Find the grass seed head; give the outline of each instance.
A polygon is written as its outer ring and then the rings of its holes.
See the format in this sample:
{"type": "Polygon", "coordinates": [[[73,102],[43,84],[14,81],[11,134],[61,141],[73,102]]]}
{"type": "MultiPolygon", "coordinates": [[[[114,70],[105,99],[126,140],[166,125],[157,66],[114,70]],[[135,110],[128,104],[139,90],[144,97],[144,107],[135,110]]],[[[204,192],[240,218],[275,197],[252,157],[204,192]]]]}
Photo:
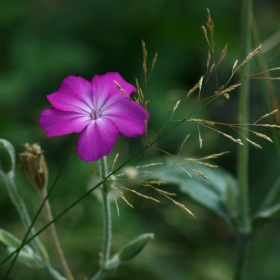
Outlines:
{"type": "Polygon", "coordinates": [[[152,66],[151,71],[152,71],[154,67],[158,57],[158,53],[156,52],[154,57],[152,61],[152,66]]]}
{"type": "Polygon", "coordinates": [[[259,137],[260,137],[272,143],[273,143],[272,139],[266,135],[264,135],[264,134],[253,131],[251,132],[253,133],[259,137]]]}
{"type": "Polygon", "coordinates": [[[215,35],[214,34],[214,23],[211,17],[210,11],[207,7],[206,11],[207,9],[207,17],[206,15],[207,19],[207,23],[206,24],[210,32],[211,36],[215,35]]]}
{"type": "Polygon", "coordinates": [[[222,51],[220,58],[217,64],[217,66],[222,62],[225,57],[227,53],[227,43],[226,45],[222,51]]]}
{"type": "Polygon", "coordinates": [[[115,83],[118,89],[126,95],[129,96],[119,84],[118,82],[114,80],[113,82],[115,83]]]}
{"type": "Polygon", "coordinates": [[[189,91],[187,95],[186,99],[190,97],[194,91],[195,92],[199,87],[199,96],[200,98],[200,94],[202,87],[203,80],[204,78],[204,74],[199,80],[197,84],[190,90],[189,91]]]}

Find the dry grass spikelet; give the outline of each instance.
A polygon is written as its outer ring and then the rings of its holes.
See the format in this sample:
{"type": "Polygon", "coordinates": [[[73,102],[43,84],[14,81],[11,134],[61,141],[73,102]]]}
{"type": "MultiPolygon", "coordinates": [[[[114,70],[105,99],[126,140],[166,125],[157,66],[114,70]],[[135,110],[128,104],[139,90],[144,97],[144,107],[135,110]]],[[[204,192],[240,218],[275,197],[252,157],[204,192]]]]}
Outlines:
{"type": "Polygon", "coordinates": [[[222,95],[226,97],[228,100],[229,96],[228,94],[227,96],[228,92],[229,92],[235,89],[241,85],[241,83],[237,83],[239,84],[235,84],[230,86],[226,88],[223,88],[223,87],[216,91],[215,90],[215,94],[216,96],[220,96],[222,95]]]}
{"type": "Polygon", "coordinates": [[[193,171],[199,176],[207,180],[209,180],[209,177],[208,177],[202,172],[198,170],[191,168],[189,168],[193,171]]]}
{"type": "Polygon", "coordinates": [[[196,162],[203,166],[211,169],[218,168],[218,166],[216,165],[214,165],[207,163],[197,161],[199,162],[196,162]]]}
{"type": "Polygon", "coordinates": [[[199,88],[199,95],[198,99],[199,99],[202,87],[203,80],[204,78],[204,74],[199,80],[197,84],[191,89],[189,91],[187,95],[186,99],[190,97],[196,90],[197,89],[199,88]]]}
{"type": "Polygon", "coordinates": [[[206,121],[205,124],[209,126],[214,126],[215,124],[215,122],[211,121],[206,121]]]}
{"type": "Polygon", "coordinates": [[[228,46],[226,43],[226,45],[222,51],[220,58],[217,64],[217,66],[222,62],[225,57],[227,53],[227,50],[228,46]]]}
{"type": "Polygon", "coordinates": [[[259,137],[260,137],[272,143],[273,143],[272,139],[266,135],[264,135],[264,134],[253,131],[251,132],[253,133],[259,137]]]}
{"type": "Polygon", "coordinates": [[[126,95],[129,96],[119,84],[117,81],[113,80],[113,81],[116,85],[118,89],[126,95]]]}
{"type": "Polygon", "coordinates": [[[138,95],[136,99],[136,102],[142,105],[143,105],[145,101],[144,99],[144,95],[141,88],[140,89],[139,83],[137,77],[136,79],[136,83],[137,95],[138,95]]]}
{"type": "Polygon", "coordinates": [[[242,63],[236,68],[235,69],[233,72],[234,73],[243,66],[247,63],[258,53],[262,46],[261,44],[260,46],[259,46],[251,52],[250,52],[242,63]]]}
{"type": "Polygon", "coordinates": [[[205,160],[214,159],[229,153],[229,151],[225,151],[220,153],[210,155],[205,157],[200,158],[197,160],[205,160]]]}
{"type": "Polygon", "coordinates": [[[203,142],[200,131],[199,126],[197,123],[198,129],[199,140],[199,144],[200,148],[202,148],[203,142]]]}
{"type": "Polygon", "coordinates": [[[189,139],[190,135],[189,133],[188,136],[187,134],[183,141],[181,145],[179,150],[178,154],[179,156],[187,140],[189,139]]]}
{"type": "Polygon", "coordinates": [[[158,53],[156,52],[154,57],[152,61],[152,65],[151,72],[153,70],[158,57],[158,53]]]}
{"type": "Polygon", "coordinates": [[[187,207],[180,203],[174,200],[168,196],[164,196],[167,198],[172,201],[175,205],[182,209],[194,217],[196,216],[187,208],[187,207]]]}
{"type": "Polygon", "coordinates": [[[211,59],[211,53],[208,49],[207,64],[206,62],[207,69],[206,67],[207,70],[207,74],[208,72],[208,71],[211,59]]]}
{"type": "Polygon", "coordinates": [[[257,120],[254,124],[258,123],[261,119],[262,121],[262,119],[274,114],[280,110],[278,109],[272,111],[271,112],[266,114],[257,120]]]}
{"type": "Polygon", "coordinates": [[[137,190],[128,189],[130,188],[121,187],[124,189],[137,195],[138,196],[143,197],[143,198],[157,202],[161,202],[160,201],[150,196],[147,196],[136,191],[137,190]]]}
{"type": "Polygon", "coordinates": [[[147,58],[148,54],[145,43],[142,39],[142,43],[143,59],[143,69],[145,80],[145,84],[147,84],[147,58]]]}
{"type": "Polygon", "coordinates": [[[207,23],[206,24],[210,32],[211,36],[215,35],[214,34],[214,23],[211,17],[210,11],[207,7],[206,11],[207,9],[207,17],[206,15],[207,19],[207,23]]]}

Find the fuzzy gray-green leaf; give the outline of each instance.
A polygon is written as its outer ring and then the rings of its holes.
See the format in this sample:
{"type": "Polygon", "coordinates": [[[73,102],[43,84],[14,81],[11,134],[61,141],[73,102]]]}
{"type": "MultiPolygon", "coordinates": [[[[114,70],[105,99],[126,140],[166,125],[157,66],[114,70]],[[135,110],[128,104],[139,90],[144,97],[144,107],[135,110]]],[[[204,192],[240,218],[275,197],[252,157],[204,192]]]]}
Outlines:
{"type": "Polygon", "coordinates": [[[176,158],[176,161],[169,157],[165,157],[158,159],[154,159],[156,162],[160,160],[163,164],[159,166],[150,166],[147,170],[154,173],[148,178],[158,179],[162,180],[169,184],[173,184],[178,185],[181,192],[187,195],[200,204],[210,209],[224,219],[231,228],[234,228],[237,222],[238,209],[237,208],[237,202],[238,192],[236,179],[228,172],[220,168],[211,169],[201,165],[193,161],[187,161],[183,163],[183,159],[176,158]],[[199,176],[199,172],[193,172],[193,170],[201,172],[204,176],[199,176]],[[191,174],[191,177],[187,174],[191,174]],[[210,178],[208,180],[204,178],[210,178]]]}

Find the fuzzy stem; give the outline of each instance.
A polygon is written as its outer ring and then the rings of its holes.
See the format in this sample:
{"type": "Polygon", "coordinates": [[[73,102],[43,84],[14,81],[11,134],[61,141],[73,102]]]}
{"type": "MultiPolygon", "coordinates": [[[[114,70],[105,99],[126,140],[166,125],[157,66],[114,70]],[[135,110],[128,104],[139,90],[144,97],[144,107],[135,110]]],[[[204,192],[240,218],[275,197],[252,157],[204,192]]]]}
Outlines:
{"type": "MultiPolygon", "coordinates": [[[[237,168],[240,197],[240,224],[238,229],[237,246],[237,256],[234,280],[239,280],[244,279],[246,268],[249,250],[251,227],[251,219],[250,215],[248,191],[249,183],[248,185],[249,162],[249,145],[247,145],[238,147],[238,153],[237,168]]],[[[253,8],[253,0],[242,0],[242,20],[241,24],[242,28],[241,47],[241,55],[244,59],[251,51],[251,28],[253,8]]],[[[240,88],[238,110],[238,119],[239,123],[248,123],[249,119],[249,95],[250,83],[249,79],[245,79],[240,88]]],[[[248,63],[243,66],[241,73],[241,77],[245,77],[250,71],[250,64],[248,63]]],[[[245,136],[246,138],[248,133],[245,129],[245,136]]],[[[244,135],[244,130],[241,131],[244,135]]]]}
{"type": "Polygon", "coordinates": [[[103,221],[104,233],[103,240],[102,257],[100,265],[101,267],[100,269],[95,275],[92,279],[97,280],[101,279],[107,273],[106,271],[110,258],[110,251],[112,234],[111,233],[111,212],[110,201],[108,195],[110,190],[110,186],[106,183],[106,179],[108,178],[108,174],[107,157],[104,156],[104,157],[99,160],[99,166],[100,174],[102,182],[101,190],[102,194],[103,212],[103,221]]]}
{"type": "MultiPolygon", "coordinates": [[[[31,221],[25,204],[19,193],[14,181],[14,175],[11,173],[4,176],[3,177],[6,186],[10,197],[18,212],[20,216],[22,222],[26,230],[28,230],[31,224],[31,221]]],[[[37,237],[32,240],[31,244],[36,253],[40,256],[41,256],[42,260],[47,264],[49,263],[49,258],[47,253],[44,247],[40,241],[38,237],[37,237]]],[[[32,236],[36,234],[35,229],[32,227],[30,232],[32,236]]]]}
{"type": "MultiPolygon", "coordinates": [[[[59,241],[56,231],[55,225],[56,224],[52,223],[49,228],[51,233],[51,237],[52,237],[55,249],[56,250],[62,266],[64,272],[67,278],[67,279],[72,280],[74,279],[72,275],[68,265],[59,241]]],[[[54,219],[53,218],[49,201],[45,198],[47,197],[46,187],[44,187],[44,188],[40,190],[40,193],[42,201],[44,201],[45,199],[44,208],[45,216],[48,222],[52,221],[54,219]]]]}
{"type": "Polygon", "coordinates": [[[104,157],[99,160],[100,166],[100,171],[103,183],[102,188],[103,210],[103,222],[104,230],[103,249],[102,264],[106,269],[106,266],[108,262],[110,257],[111,237],[111,216],[110,201],[108,197],[109,191],[109,186],[106,184],[105,179],[108,175],[107,157],[104,157]]]}
{"type": "MultiPolygon", "coordinates": [[[[12,172],[2,176],[8,191],[9,195],[19,214],[22,222],[25,228],[29,231],[31,235],[36,237],[32,239],[31,244],[34,250],[42,259],[46,266],[47,271],[52,275],[53,279],[60,280],[65,280],[65,278],[63,277],[51,266],[47,252],[43,245],[40,241],[34,228],[29,226],[32,224],[25,204],[19,193],[16,185],[14,179],[14,175],[12,172]]],[[[7,279],[12,268],[12,266],[10,266],[5,279],[7,279]]]]}

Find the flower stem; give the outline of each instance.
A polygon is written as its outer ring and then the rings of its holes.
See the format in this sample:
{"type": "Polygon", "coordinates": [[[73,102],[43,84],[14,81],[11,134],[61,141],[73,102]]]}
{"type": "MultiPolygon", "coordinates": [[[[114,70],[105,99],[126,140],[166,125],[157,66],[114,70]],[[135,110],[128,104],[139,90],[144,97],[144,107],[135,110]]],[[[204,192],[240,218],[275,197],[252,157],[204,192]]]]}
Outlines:
{"type": "MultiPolygon", "coordinates": [[[[35,236],[32,240],[31,244],[34,250],[42,259],[46,267],[48,272],[52,275],[53,279],[60,280],[65,280],[65,278],[60,275],[51,265],[47,252],[37,235],[38,235],[33,227],[30,228],[31,222],[26,206],[18,191],[17,187],[14,180],[14,174],[10,173],[3,176],[4,181],[8,191],[9,195],[19,214],[22,222],[26,230],[30,230],[30,235],[35,236]]],[[[5,279],[7,278],[13,266],[10,266],[5,279]]]]}
{"type": "Polygon", "coordinates": [[[104,230],[102,259],[101,263],[104,268],[106,268],[108,262],[110,257],[111,237],[111,214],[110,201],[108,195],[110,190],[109,185],[106,184],[105,179],[108,175],[107,157],[103,157],[99,162],[100,166],[100,173],[103,181],[102,188],[103,210],[103,222],[104,230]]]}
{"type": "Polygon", "coordinates": [[[111,240],[112,236],[111,231],[111,211],[110,200],[108,196],[110,191],[110,186],[106,183],[106,179],[109,177],[107,161],[107,157],[104,156],[104,157],[99,160],[99,168],[101,179],[102,184],[101,189],[102,194],[103,212],[103,220],[104,234],[103,239],[102,258],[100,263],[100,267],[99,271],[95,274],[92,280],[98,280],[103,278],[107,272],[109,260],[110,260],[110,256],[111,240]]]}
{"type": "MultiPolygon", "coordinates": [[[[14,175],[12,174],[8,174],[5,176],[3,176],[4,181],[8,191],[9,195],[19,214],[22,222],[27,231],[31,225],[31,221],[25,204],[19,193],[14,180],[14,175]]],[[[40,241],[38,237],[37,237],[33,239],[31,244],[36,253],[40,256],[41,256],[42,260],[47,264],[49,263],[49,258],[47,253],[44,247],[40,241]]],[[[30,232],[32,236],[36,234],[35,229],[32,227],[30,232]]]]}
{"type": "MultiPolygon", "coordinates": [[[[249,149],[248,145],[238,147],[238,153],[237,168],[240,197],[240,224],[238,229],[237,246],[237,256],[235,272],[235,279],[238,280],[244,279],[248,257],[251,229],[251,220],[249,206],[248,188],[249,154],[249,149]]],[[[242,36],[241,40],[242,44],[241,54],[244,59],[251,51],[251,26],[252,20],[253,0],[242,0],[242,6],[242,36]]],[[[249,117],[249,93],[250,83],[249,79],[245,79],[240,88],[238,110],[239,123],[248,123],[249,117]]],[[[250,71],[250,64],[248,63],[243,66],[241,74],[242,77],[246,76],[250,71]]],[[[246,129],[241,131],[243,132],[246,138],[248,133],[246,129]]]]}
{"type": "MultiPolygon", "coordinates": [[[[74,279],[72,275],[62,250],[56,231],[55,225],[56,224],[52,223],[49,228],[51,233],[51,237],[52,237],[55,249],[56,250],[62,266],[64,272],[67,278],[67,279],[72,280],[74,279]]],[[[48,198],[46,201],[45,199],[47,196],[46,187],[45,187],[40,190],[40,194],[43,202],[45,200],[44,206],[45,214],[47,221],[49,222],[53,220],[53,218],[49,201],[48,198]]]]}

